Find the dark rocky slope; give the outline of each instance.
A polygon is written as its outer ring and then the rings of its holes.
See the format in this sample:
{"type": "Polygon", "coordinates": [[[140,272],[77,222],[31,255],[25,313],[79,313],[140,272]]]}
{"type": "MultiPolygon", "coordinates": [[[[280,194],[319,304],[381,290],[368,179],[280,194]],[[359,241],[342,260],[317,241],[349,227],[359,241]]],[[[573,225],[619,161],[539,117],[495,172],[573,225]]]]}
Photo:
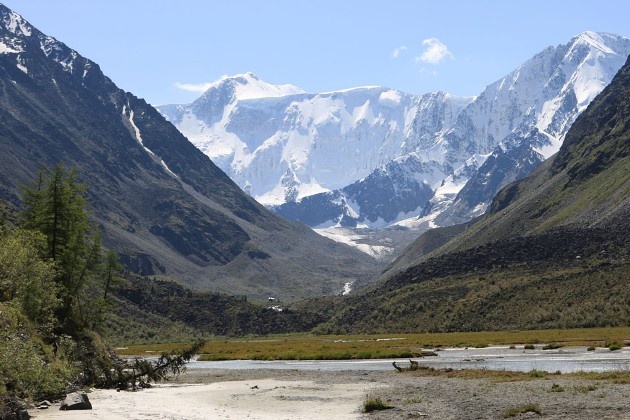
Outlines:
{"type": "Polygon", "coordinates": [[[195,288],[265,297],[269,294],[300,297],[338,292],[349,279],[364,280],[374,268],[374,262],[366,255],[318,236],[304,226],[287,222],[269,212],[245,194],[218,168],[145,101],[119,89],[101,71],[99,66],[56,40],[41,33],[8,8],[0,5],[0,40],[8,51],[0,55],[0,197],[15,209],[20,207],[21,185],[33,183],[40,169],[60,163],[77,168],[80,180],[86,184],[95,219],[103,228],[105,244],[117,249],[125,265],[138,274],[166,276],[177,279],[195,288]]]}

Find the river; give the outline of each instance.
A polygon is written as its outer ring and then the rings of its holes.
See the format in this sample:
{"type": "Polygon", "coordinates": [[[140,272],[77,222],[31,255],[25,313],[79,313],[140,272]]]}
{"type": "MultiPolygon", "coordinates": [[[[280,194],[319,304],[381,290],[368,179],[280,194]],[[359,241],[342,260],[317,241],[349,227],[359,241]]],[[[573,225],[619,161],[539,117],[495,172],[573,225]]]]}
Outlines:
{"type": "MultiPolygon", "coordinates": [[[[422,366],[437,368],[502,370],[528,372],[534,369],[549,372],[567,373],[580,371],[589,372],[600,372],[630,370],[630,346],[614,352],[602,347],[588,352],[587,347],[565,347],[553,350],[542,350],[542,345],[533,350],[527,350],[520,346],[514,349],[499,346],[479,349],[475,348],[464,348],[444,349],[436,352],[438,356],[429,356],[415,359],[422,366]]],[[[409,366],[409,359],[366,359],[364,360],[292,360],[268,361],[246,360],[224,361],[191,361],[187,366],[192,369],[282,369],[331,371],[354,370],[393,370],[392,361],[402,366],[409,366]]]]}

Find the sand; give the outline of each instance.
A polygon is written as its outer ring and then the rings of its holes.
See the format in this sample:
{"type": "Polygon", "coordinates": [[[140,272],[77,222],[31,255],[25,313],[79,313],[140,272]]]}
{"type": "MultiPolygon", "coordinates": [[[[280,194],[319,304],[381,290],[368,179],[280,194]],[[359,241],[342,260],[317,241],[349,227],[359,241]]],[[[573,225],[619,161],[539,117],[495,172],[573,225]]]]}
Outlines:
{"type": "MultiPolygon", "coordinates": [[[[276,370],[226,370],[205,369],[189,371],[172,383],[158,385],[152,388],[136,392],[119,392],[107,390],[95,390],[89,394],[94,410],[86,411],[59,411],[58,406],[53,406],[46,410],[31,410],[30,414],[37,419],[191,419],[278,419],[383,419],[387,420],[417,418],[442,419],[500,419],[510,409],[532,404],[541,410],[545,419],[630,419],[630,385],[557,376],[552,379],[537,378],[528,381],[510,382],[496,382],[490,379],[469,379],[423,376],[414,372],[398,373],[394,371],[343,371],[339,372],[276,370]],[[364,402],[368,396],[378,398],[391,405],[391,409],[366,414],[362,412],[364,402]]],[[[538,417],[538,414],[528,412],[519,417],[538,417]]]]}

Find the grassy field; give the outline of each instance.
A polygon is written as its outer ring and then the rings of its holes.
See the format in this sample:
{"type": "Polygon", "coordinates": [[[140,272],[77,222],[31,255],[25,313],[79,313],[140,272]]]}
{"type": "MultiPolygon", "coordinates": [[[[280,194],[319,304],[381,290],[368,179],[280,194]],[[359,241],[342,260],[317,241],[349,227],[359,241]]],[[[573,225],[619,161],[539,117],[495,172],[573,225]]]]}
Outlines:
{"type": "MultiPolygon", "coordinates": [[[[614,341],[630,345],[630,327],[582,329],[513,331],[408,334],[352,335],[323,335],[301,334],[225,339],[227,338],[214,338],[207,340],[200,356],[201,360],[320,360],[365,359],[404,357],[413,357],[420,354],[422,350],[444,347],[483,347],[493,345],[532,344],[544,344],[553,343],[560,346],[574,346],[581,345],[599,347],[604,347],[605,343],[614,341]]],[[[168,344],[130,345],[116,350],[122,355],[143,355],[173,351],[186,347],[189,343],[172,343],[168,344]]]]}

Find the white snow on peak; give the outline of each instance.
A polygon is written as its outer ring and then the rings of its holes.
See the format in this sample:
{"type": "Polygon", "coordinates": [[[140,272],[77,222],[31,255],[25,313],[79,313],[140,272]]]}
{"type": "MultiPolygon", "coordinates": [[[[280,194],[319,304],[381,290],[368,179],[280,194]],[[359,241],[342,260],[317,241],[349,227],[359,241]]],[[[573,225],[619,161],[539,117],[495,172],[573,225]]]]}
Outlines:
{"type": "Polygon", "coordinates": [[[601,34],[596,32],[590,31],[585,31],[573,39],[573,44],[585,44],[595,48],[607,54],[615,54],[615,51],[608,46],[603,38],[606,34],[601,34]]]}
{"type": "Polygon", "coordinates": [[[342,89],[333,91],[321,92],[318,94],[323,96],[336,94],[343,93],[357,92],[375,90],[382,90],[383,88],[384,87],[374,85],[374,86],[369,85],[367,86],[360,86],[349,88],[342,89]]]}
{"type": "MultiPolygon", "coordinates": [[[[455,97],[442,91],[418,96],[379,86],[367,86],[309,95],[293,85],[271,85],[248,73],[224,78],[216,82],[193,104],[162,106],[159,110],[239,185],[262,204],[277,205],[321,192],[339,190],[365,178],[393,162],[404,179],[419,181],[433,190],[430,214],[419,218],[419,211],[412,224],[432,227],[438,223],[435,218],[452,204],[469,179],[499,146],[504,153],[510,153],[511,147],[532,140],[531,148],[545,158],[558,151],[567,131],[577,116],[610,81],[630,53],[630,39],[606,33],[583,32],[566,44],[547,48],[501,79],[490,85],[477,97],[455,97]]],[[[346,210],[360,217],[363,210],[348,200],[346,210]]],[[[474,214],[483,211],[486,205],[485,201],[472,209],[474,214]]],[[[397,217],[397,222],[413,214],[417,209],[397,217]]],[[[379,222],[370,222],[369,227],[378,227],[379,222]]]]}
{"type": "Polygon", "coordinates": [[[8,31],[16,35],[32,36],[32,29],[30,25],[18,14],[12,11],[10,11],[5,17],[3,22],[8,31]]]}
{"type": "Polygon", "coordinates": [[[290,84],[278,85],[274,85],[263,81],[252,72],[245,73],[232,76],[224,76],[219,81],[212,83],[207,90],[216,89],[226,84],[230,84],[235,90],[234,95],[235,99],[240,100],[255,99],[273,97],[280,97],[305,93],[305,91],[298,87],[290,84]]]}

